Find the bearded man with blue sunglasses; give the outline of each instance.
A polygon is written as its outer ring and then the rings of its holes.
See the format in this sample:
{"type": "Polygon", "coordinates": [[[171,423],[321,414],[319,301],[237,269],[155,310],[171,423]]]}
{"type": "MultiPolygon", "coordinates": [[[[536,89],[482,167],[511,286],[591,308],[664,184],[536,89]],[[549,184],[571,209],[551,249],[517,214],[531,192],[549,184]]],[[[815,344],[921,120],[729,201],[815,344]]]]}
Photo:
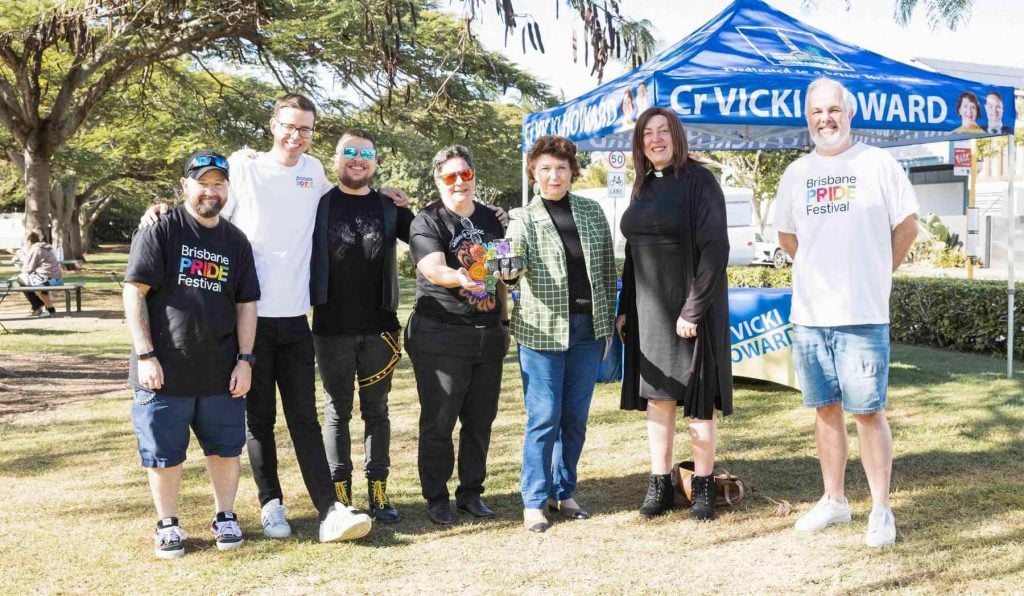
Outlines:
{"type": "Polygon", "coordinates": [[[338,502],[353,506],[351,439],[349,428],[353,408],[354,384],[359,384],[359,409],[364,423],[364,464],[370,515],[380,523],[399,522],[399,516],[386,491],[389,471],[390,427],[388,400],[393,371],[400,360],[398,306],[397,238],[408,243],[413,211],[397,206],[370,186],[378,161],[374,136],[362,129],[349,129],[339,139],[334,161],[339,183],[320,199],[313,242],[313,260],[327,263],[313,269],[326,274],[326,280],[314,280],[323,293],[312,297],[315,304],[312,329],[319,370],[326,395],[324,407],[324,435],[325,447],[338,502]]]}

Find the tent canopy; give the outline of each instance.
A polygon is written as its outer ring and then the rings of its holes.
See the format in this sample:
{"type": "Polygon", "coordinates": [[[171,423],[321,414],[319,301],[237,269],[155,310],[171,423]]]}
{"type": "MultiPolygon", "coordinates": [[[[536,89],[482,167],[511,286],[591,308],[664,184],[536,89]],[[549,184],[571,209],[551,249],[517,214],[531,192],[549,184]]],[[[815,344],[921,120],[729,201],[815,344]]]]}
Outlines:
{"type": "Polygon", "coordinates": [[[988,86],[911,66],[849,44],[803,23],[759,0],[737,0],[693,33],[634,70],[558,107],[527,115],[523,125],[524,151],[541,135],[556,134],[572,139],[582,150],[630,149],[632,127],[639,113],[651,106],[671,108],[685,125],[691,150],[712,150],[811,148],[804,117],[804,90],[815,79],[824,76],[839,80],[855,95],[857,110],[852,123],[854,139],[881,147],[1010,134],[1016,117],[1012,87],[988,86]],[[962,96],[969,94],[965,102],[974,104],[978,124],[987,130],[964,131],[958,107],[962,96]],[[997,94],[1002,104],[1002,123],[997,132],[989,132],[986,97],[997,94]]]}

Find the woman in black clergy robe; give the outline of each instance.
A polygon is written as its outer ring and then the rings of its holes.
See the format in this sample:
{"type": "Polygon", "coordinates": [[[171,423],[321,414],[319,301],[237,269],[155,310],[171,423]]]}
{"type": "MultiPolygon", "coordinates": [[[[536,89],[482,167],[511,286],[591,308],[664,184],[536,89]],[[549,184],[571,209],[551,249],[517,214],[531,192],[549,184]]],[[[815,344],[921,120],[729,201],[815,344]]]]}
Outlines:
{"type": "Polygon", "coordinates": [[[708,170],[689,159],[685,132],[676,115],[667,109],[651,108],[642,113],[633,131],[633,161],[637,173],[630,205],[622,216],[621,229],[628,243],[617,327],[627,348],[620,408],[646,410],[652,472],[640,515],[651,518],[673,508],[673,490],[670,479],[677,405],[690,420],[689,429],[695,469],[691,518],[713,520],[715,491],[712,474],[716,444],[715,409],[726,415],[732,412],[732,384],[726,267],[729,253],[725,201],[719,184],[708,170]]]}

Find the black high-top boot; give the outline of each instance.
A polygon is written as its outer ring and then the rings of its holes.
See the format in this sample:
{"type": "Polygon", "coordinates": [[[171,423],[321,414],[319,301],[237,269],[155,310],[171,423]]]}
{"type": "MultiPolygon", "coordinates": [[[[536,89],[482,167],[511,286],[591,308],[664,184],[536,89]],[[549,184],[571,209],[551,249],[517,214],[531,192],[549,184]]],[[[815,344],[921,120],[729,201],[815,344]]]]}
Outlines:
{"type": "Polygon", "coordinates": [[[643,502],[639,510],[640,515],[646,518],[650,518],[656,516],[666,513],[674,507],[674,491],[669,474],[659,475],[651,474],[649,482],[649,486],[643,502]]]}
{"type": "Polygon", "coordinates": [[[387,493],[387,480],[383,479],[368,479],[369,512],[371,517],[382,523],[394,523],[399,521],[399,515],[397,511],[391,503],[387,493]]]}
{"type": "Polygon", "coordinates": [[[354,507],[352,495],[352,485],[351,476],[340,480],[334,481],[337,501],[347,507],[354,507]]]}
{"type": "Polygon", "coordinates": [[[692,478],[692,505],[690,511],[690,517],[696,520],[703,521],[712,521],[715,517],[715,508],[716,492],[714,478],[712,475],[704,476],[693,475],[692,478]]]}

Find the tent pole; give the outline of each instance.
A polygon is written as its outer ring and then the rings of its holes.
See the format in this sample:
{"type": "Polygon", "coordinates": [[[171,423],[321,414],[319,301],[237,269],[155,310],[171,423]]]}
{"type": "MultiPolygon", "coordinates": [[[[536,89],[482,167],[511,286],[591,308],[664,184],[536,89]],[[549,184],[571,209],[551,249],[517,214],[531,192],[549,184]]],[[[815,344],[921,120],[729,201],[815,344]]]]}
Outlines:
{"type": "Polygon", "coordinates": [[[1013,372],[1014,339],[1015,281],[1015,249],[1014,242],[1016,223],[1016,200],[1014,195],[1016,174],[1017,174],[1015,151],[1015,137],[1010,134],[1008,142],[1008,169],[1009,177],[1007,197],[1009,209],[1008,266],[1007,264],[1008,278],[1007,294],[1008,300],[1007,358],[1007,378],[1012,380],[1013,372]]]}

